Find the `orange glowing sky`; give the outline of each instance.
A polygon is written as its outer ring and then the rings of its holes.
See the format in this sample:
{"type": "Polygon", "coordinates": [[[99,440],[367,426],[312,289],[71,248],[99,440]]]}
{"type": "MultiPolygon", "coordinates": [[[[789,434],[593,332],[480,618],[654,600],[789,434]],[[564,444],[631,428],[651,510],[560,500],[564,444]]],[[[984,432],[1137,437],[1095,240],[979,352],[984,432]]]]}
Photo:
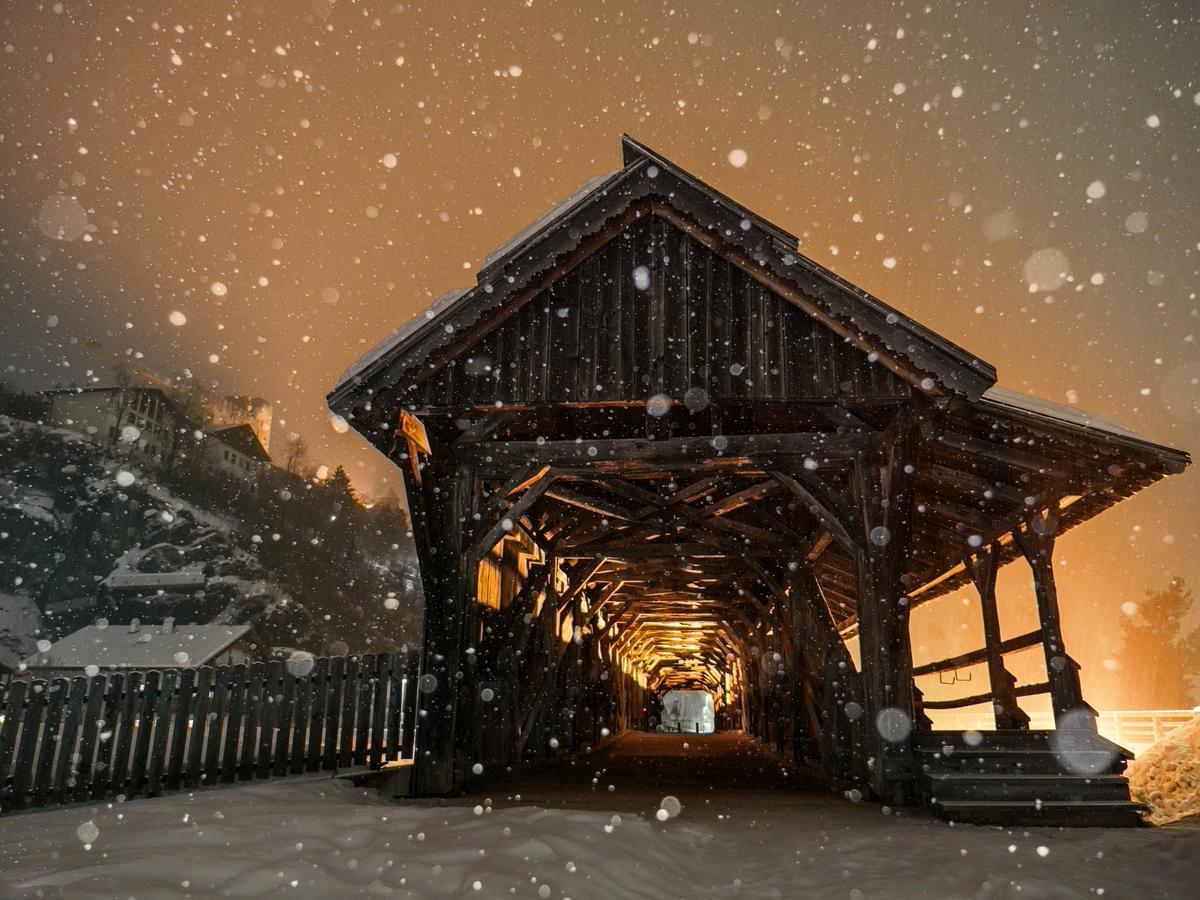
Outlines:
{"type": "MultiPolygon", "coordinates": [[[[1002,385],[1107,414],[1159,441],[1189,449],[1200,446],[1200,316],[1196,294],[1200,239],[1200,23],[1193,3],[1063,2],[920,3],[634,2],[375,3],[325,0],[267,3],[6,2],[0,52],[0,341],[6,380],[29,387],[105,380],[114,354],[143,353],[146,366],[168,374],[187,369],[224,391],[261,394],[276,403],[276,435],[303,431],[321,462],[342,463],[372,492],[394,477],[355,434],[334,434],[322,400],[347,364],[442,292],[468,283],[490,250],[589,177],[619,167],[619,134],[627,131],[802,238],[802,251],[998,366],[1002,385]],[[1046,290],[1065,258],[1072,280],[1046,290]],[[730,164],[731,149],[745,150],[745,166],[730,164]]],[[[1192,470],[1129,501],[1063,540],[1059,560],[1068,639],[1096,691],[1104,688],[1120,604],[1180,574],[1199,586],[1200,477],[1192,470]]],[[[1001,582],[1019,595],[1029,578],[1013,566],[1001,582]]]]}

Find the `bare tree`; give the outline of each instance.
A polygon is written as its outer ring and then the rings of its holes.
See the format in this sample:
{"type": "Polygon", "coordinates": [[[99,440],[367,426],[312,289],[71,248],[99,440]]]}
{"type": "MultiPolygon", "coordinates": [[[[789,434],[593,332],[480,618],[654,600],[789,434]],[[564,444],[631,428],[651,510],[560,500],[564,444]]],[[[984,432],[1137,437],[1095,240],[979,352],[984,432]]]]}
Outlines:
{"type": "Polygon", "coordinates": [[[308,445],[303,436],[295,432],[289,432],[284,452],[283,468],[290,475],[297,477],[305,477],[307,470],[310,466],[308,445]]]}

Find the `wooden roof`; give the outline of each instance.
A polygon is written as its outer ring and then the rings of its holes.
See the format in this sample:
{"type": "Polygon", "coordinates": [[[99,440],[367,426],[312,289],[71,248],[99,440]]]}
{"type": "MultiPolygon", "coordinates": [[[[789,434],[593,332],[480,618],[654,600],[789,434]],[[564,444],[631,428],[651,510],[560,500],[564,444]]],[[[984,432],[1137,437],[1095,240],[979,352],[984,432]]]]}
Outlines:
{"type": "Polygon", "coordinates": [[[408,377],[424,378],[453,355],[444,352],[519,298],[548,274],[560,272],[562,260],[640,201],[651,200],[659,213],[675,212],[687,217],[701,233],[707,233],[742,252],[754,267],[795,289],[793,299],[863,350],[880,354],[885,362],[928,393],[956,393],[976,399],[996,381],[995,368],[799,253],[796,238],[730,199],[630,137],[623,138],[624,166],[620,171],[590,182],[503,247],[479,273],[476,286],[444,295],[348,368],[329,397],[330,408],[344,416],[382,381],[392,386],[408,377]]]}

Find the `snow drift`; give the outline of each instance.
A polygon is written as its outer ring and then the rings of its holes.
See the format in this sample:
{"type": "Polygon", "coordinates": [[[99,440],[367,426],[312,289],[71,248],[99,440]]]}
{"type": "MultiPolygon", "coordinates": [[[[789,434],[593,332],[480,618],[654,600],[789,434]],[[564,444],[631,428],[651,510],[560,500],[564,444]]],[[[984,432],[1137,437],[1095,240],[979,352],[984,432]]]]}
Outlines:
{"type": "Polygon", "coordinates": [[[1200,816],[1200,713],[1189,722],[1170,732],[1133,762],[1127,771],[1133,800],[1148,807],[1147,821],[1154,825],[1163,825],[1189,817],[1200,816]]]}

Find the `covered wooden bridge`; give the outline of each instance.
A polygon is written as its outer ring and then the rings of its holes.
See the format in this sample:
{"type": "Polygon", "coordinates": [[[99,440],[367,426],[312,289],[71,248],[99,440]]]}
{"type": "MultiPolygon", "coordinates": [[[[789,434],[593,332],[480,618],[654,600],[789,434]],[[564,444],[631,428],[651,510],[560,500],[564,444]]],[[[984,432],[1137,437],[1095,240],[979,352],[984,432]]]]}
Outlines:
{"type": "Polygon", "coordinates": [[[647,727],[661,693],[679,687],[710,692],[721,728],[742,729],[783,753],[817,763],[841,783],[893,804],[932,803],[945,815],[966,820],[1133,822],[1120,749],[1099,738],[1061,627],[1051,558],[1056,536],[1188,463],[1187,454],[1145,440],[1112,422],[997,388],[994,368],[798,253],[797,238],[737,204],[653,151],[626,137],[622,169],[591,181],[489,257],[473,288],[448,293],[352,367],[329,397],[329,406],[395,462],[405,478],[426,597],[415,793],[444,794],[528,760],[595,746],[606,734],[647,727]],[[913,670],[908,621],[913,606],[973,582],[980,606],[954,614],[982,616],[987,644],[978,651],[913,670]],[[991,684],[958,704],[993,702],[996,730],[965,746],[961,734],[932,732],[914,676],[985,662],[991,684]],[[996,570],[1010,560],[1033,569],[1040,626],[1026,635],[1002,631],[995,598],[996,570]],[[1045,678],[1019,685],[1005,666],[1006,655],[1037,647],[1044,649],[1045,678]],[[1030,732],[1021,700],[1048,693],[1059,729],[1030,732]]]}

